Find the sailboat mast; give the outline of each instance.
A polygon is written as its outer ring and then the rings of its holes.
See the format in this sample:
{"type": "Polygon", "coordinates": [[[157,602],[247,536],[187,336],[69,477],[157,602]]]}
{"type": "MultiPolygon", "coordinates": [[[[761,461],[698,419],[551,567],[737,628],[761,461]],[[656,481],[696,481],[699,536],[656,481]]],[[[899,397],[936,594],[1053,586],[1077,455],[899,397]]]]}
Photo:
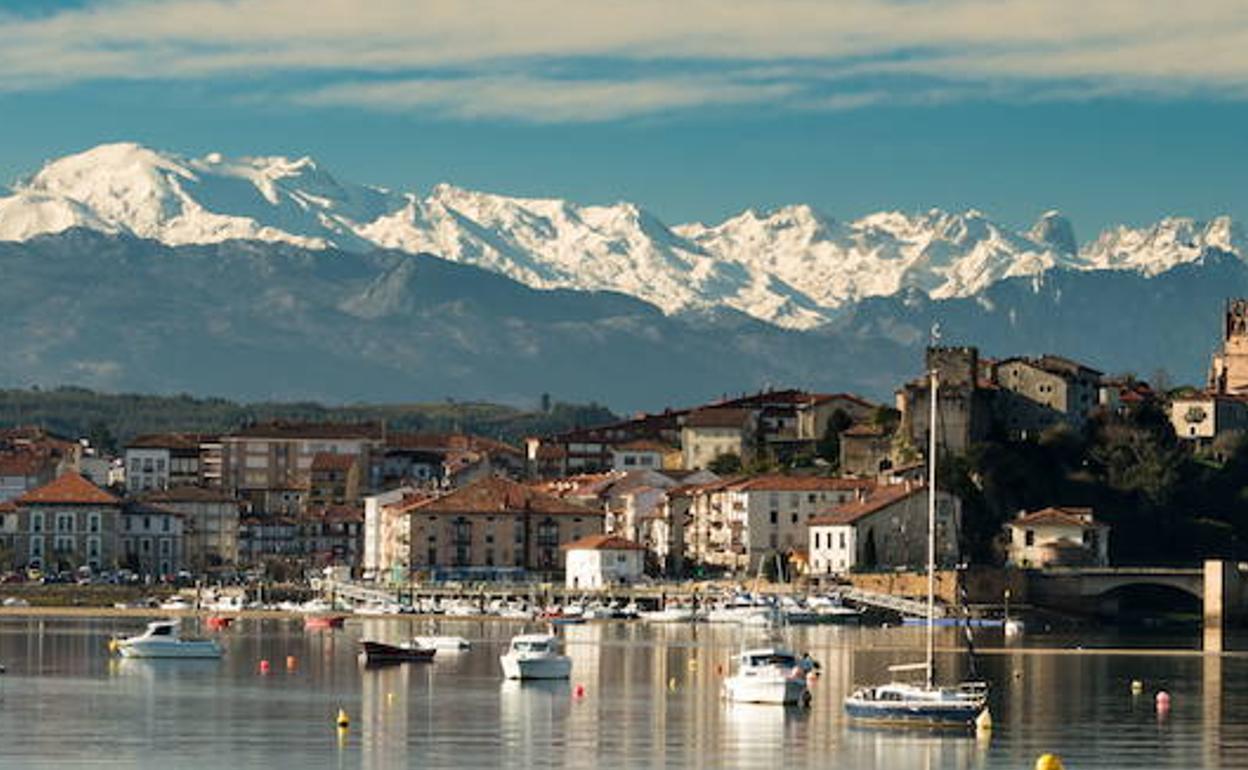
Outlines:
{"type": "Polygon", "coordinates": [[[928,536],[927,581],[928,585],[927,604],[927,625],[926,658],[927,685],[930,690],[934,685],[934,631],[935,597],[936,475],[937,429],[937,404],[938,382],[937,371],[933,369],[929,372],[930,382],[929,399],[930,403],[928,440],[928,536]]]}

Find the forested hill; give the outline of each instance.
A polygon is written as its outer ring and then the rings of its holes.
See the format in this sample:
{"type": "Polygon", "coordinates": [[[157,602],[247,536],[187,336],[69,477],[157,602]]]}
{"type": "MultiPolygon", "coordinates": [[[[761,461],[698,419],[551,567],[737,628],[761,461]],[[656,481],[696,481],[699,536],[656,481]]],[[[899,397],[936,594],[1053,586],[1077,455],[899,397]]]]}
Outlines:
{"type": "Polygon", "coordinates": [[[0,427],[35,424],[65,437],[89,436],[95,444],[112,449],[134,436],[146,433],[177,431],[196,432],[225,432],[249,423],[276,419],[303,421],[359,423],[384,420],[388,430],[409,432],[422,431],[461,431],[517,443],[525,435],[549,433],[584,425],[601,424],[617,419],[607,408],[597,405],[550,404],[548,409],[531,411],[489,403],[461,402],[329,406],[313,402],[286,402],[239,403],[219,398],[197,398],[187,395],[108,394],[77,387],[62,387],[54,389],[0,389],[0,427]]]}

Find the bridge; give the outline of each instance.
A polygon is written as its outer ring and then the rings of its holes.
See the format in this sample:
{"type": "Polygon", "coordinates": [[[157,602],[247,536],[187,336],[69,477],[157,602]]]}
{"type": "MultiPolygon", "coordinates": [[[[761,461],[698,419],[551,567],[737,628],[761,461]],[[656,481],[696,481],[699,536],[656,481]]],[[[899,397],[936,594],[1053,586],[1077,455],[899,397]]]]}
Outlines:
{"type": "Polygon", "coordinates": [[[1228,617],[1244,617],[1248,604],[1248,564],[1209,559],[1200,567],[1053,567],[1027,571],[1027,600],[1029,604],[1089,614],[1109,603],[1113,604],[1123,589],[1146,587],[1161,587],[1185,593],[1201,603],[1206,633],[1206,650],[1214,643],[1217,649],[1221,649],[1221,632],[1228,617]]]}

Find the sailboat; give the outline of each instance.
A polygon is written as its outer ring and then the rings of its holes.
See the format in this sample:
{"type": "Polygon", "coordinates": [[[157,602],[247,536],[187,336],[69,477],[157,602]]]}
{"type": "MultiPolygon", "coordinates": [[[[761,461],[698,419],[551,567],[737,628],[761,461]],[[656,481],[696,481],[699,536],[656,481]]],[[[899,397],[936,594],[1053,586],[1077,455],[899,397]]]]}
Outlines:
{"type": "Polygon", "coordinates": [[[925,681],[921,684],[894,681],[886,684],[858,688],[845,698],[844,707],[848,717],[861,723],[929,727],[968,727],[976,723],[987,710],[987,688],[982,682],[966,683],[953,687],[936,686],[934,659],[935,607],[937,396],[939,386],[937,372],[933,369],[930,373],[930,408],[928,462],[928,501],[927,616],[926,661],[921,663],[890,666],[890,672],[925,671],[925,681]]]}

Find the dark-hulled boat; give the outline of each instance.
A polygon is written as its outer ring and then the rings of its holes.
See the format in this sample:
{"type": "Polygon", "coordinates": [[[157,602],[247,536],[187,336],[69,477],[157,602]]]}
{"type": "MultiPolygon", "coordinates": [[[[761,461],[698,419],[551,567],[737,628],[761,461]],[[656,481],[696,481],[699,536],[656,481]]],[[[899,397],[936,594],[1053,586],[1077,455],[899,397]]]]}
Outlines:
{"type": "Polygon", "coordinates": [[[398,645],[362,639],[364,661],[369,664],[383,664],[413,662],[431,662],[436,653],[436,649],[421,646],[413,642],[402,643],[398,645]]]}

